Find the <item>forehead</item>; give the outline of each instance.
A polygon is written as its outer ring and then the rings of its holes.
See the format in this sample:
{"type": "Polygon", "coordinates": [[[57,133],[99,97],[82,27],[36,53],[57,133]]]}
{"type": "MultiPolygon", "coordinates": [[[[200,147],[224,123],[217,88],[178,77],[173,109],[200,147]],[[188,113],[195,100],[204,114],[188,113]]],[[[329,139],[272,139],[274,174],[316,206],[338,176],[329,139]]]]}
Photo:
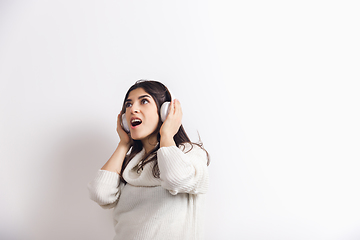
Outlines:
{"type": "Polygon", "coordinates": [[[150,94],[149,94],[142,88],[139,88],[132,90],[129,94],[127,98],[128,101],[128,99],[131,100],[135,100],[139,98],[140,96],[147,95],[151,98],[152,98],[150,94]]]}

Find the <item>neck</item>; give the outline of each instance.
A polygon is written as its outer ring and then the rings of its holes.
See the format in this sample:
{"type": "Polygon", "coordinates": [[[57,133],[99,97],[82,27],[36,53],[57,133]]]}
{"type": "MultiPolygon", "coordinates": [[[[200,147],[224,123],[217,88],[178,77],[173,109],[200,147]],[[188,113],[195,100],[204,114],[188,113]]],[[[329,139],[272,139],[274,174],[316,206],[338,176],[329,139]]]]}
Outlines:
{"type": "Polygon", "coordinates": [[[156,146],[158,143],[157,138],[157,134],[154,134],[142,140],[141,141],[145,150],[145,154],[147,154],[153,150],[156,146]]]}

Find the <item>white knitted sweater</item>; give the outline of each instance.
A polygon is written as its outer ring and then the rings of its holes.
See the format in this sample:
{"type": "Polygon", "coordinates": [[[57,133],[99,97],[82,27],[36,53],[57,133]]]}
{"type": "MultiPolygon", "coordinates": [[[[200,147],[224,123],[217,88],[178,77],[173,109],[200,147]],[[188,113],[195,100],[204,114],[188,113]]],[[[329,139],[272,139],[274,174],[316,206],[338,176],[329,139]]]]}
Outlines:
{"type": "Polygon", "coordinates": [[[155,178],[152,174],[153,162],[146,165],[141,172],[137,171],[137,165],[145,153],[144,149],[132,159],[123,172],[123,176],[127,184],[120,183],[120,179],[117,173],[104,170],[99,170],[95,178],[88,185],[91,199],[104,208],[114,208],[115,240],[193,240],[203,239],[204,200],[208,187],[208,174],[206,153],[195,144],[191,152],[185,153],[191,148],[188,143],[184,149],[180,149],[175,146],[160,148],[157,152],[157,156],[160,173],[160,178],[155,178]]]}

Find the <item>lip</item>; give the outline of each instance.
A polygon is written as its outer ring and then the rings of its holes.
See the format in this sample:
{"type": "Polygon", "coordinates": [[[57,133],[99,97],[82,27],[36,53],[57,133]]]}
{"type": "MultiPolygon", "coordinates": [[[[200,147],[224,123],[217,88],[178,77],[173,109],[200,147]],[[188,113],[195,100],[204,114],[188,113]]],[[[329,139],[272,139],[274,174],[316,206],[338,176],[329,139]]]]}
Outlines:
{"type": "Polygon", "coordinates": [[[142,119],[138,117],[132,117],[130,120],[130,125],[131,129],[134,129],[140,126],[141,124],[134,126],[133,127],[131,123],[134,119],[138,119],[141,120],[142,123],[142,119]]]}

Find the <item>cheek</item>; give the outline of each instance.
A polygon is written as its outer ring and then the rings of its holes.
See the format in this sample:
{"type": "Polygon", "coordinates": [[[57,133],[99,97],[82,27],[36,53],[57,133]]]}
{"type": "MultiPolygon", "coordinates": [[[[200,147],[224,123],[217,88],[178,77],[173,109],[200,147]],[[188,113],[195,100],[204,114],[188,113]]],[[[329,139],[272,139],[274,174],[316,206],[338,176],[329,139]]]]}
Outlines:
{"type": "Polygon", "coordinates": [[[152,111],[150,119],[151,125],[155,125],[157,126],[159,121],[159,117],[157,111],[153,112],[155,111],[152,111]]]}
{"type": "Polygon", "coordinates": [[[125,115],[126,119],[129,124],[131,116],[131,115],[128,110],[127,112],[126,110],[125,115]]]}
{"type": "Polygon", "coordinates": [[[159,118],[157,114],[158,113],[154,114],[154,116],[152,118],[152,124],[157,126],[159,121],[159,118]]]}

